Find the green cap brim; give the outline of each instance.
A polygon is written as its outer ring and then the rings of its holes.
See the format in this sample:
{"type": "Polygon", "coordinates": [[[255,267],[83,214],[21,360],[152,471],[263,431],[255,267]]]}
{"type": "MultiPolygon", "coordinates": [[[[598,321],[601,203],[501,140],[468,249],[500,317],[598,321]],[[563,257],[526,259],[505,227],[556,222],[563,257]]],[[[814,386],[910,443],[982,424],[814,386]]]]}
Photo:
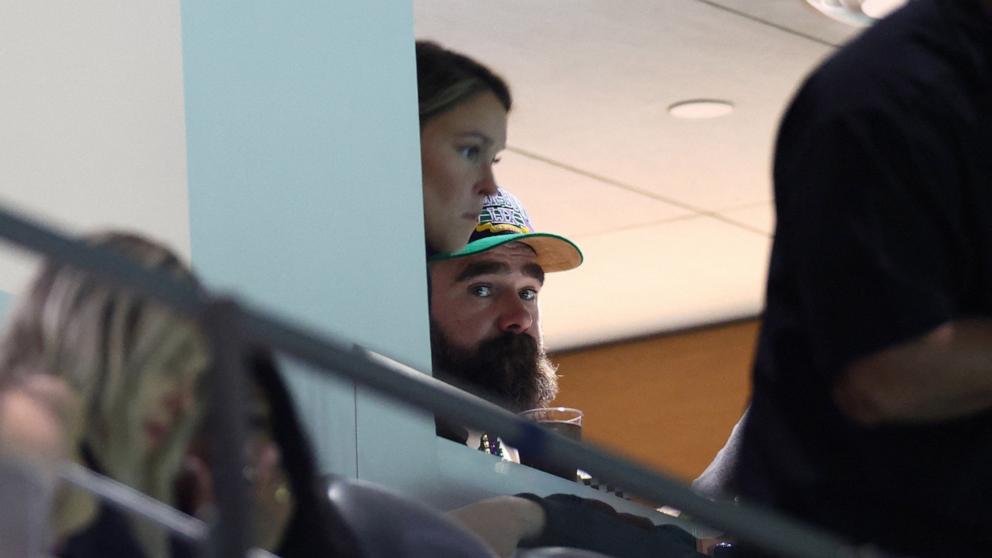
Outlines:
{"type": "Polygon", "coordinates": [[[455,252],[435,254],[429,261],[438,261],[464,257],[481,253],[501,245],[513,242],[521,242],[531,247],[537,255],[537,263],[547,272],[565,271],[579,266],[583,260],[583,254],[576,244],[562,236],[546,233],[510,233],[491,236],[470,242],[462,249],[455,252]]]}

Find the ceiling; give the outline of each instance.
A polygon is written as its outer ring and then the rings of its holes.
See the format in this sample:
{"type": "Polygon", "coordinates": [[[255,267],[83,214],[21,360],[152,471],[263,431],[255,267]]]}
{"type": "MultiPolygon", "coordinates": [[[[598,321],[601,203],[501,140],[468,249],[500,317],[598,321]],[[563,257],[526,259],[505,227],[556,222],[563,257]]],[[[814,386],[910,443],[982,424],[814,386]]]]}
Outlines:
{"type": "Polygon", "coordinates": [[[806,73],[860,30],[830,20],[798,0],[625,0],[621,3],[590,0],[506,0],[482,3],[459,0],[415,0],[416,35],[474,56],[505,77],[514,91],[514,107],[510,118],[508,147],[496,169],[497,181],[523,200],[537,228],[567,235],[582,247],[587,261],[577,270],[549,275],[541,295],[545,338],[550,350],[560,350],[759,315],[763,305],[763,286],[774,223],[770,170],[775,129],[788,101],[806,73]],[[735,104],[732,115],[709,120],[679,120],[668,114],[668,106],[687,99],[722,99],[735,104]]]}
{"type": "MultiPolygon", "coordinates": [[[[513,87],[516,102],[510,120],[509,147],[496,171],[499,182],[524,200],[537,227],[569,236],[583,248],[587,261],[577,270],[550,275],[541,296],[546,340],[553,351],[757,315],[761,311],[764,276],[773,225],[769,171],[775,127],[792,92],[810,69],[858,31],[826,18],[799,0],[502,0],[498,2],[414,0],[416,33],[477,57],[503,74],[513,87]],[[693,98],[726,99],[737,107],[731,115],[714,120],[682,121],[667,114],[670,104],[693,98]]],[[[184,109],[178,2],[138,2],[120,14],[117,32],[95,35],[103,13],[63,1],[58,10],[18,10],[0,19],[0,70],[19,87],[6,89],[0,112],[0,146],[6,154],[0,169],[2,201],[71,228],[123,226],[145,231],[189,254],[189,233],[186,222],[184,109]]],[[[0,290],[17,294],[29,274],[35,258],[0,253],[0,290]]]]}

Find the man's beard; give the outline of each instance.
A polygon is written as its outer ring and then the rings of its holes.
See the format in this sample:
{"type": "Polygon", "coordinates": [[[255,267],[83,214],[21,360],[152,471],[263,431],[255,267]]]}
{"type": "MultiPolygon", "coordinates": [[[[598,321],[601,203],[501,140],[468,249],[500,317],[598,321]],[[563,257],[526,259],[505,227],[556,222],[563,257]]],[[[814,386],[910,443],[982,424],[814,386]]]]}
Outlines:
{"type": "Polygon", "coordinates": [[[558,390],[556,368],[547,357],[544,351],[530,335],[507,333],[488,341],[482,342],[475,351],[455,348],[432,320],[431,327],[431,338],[435,377],[516,412],[545,406],[555,399],[558,390]]]}

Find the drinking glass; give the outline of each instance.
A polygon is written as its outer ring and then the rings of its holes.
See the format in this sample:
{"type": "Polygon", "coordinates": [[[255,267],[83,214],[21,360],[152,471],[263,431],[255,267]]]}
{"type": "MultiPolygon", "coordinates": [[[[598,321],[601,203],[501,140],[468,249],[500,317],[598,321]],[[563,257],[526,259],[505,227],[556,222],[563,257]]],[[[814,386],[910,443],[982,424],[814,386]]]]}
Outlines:
{"type": "MultiPolygon", "coordinates": [[[[544,427],[556,433],[580,442],[582,438],[582,430],[583,412],[577,409],[565,407],[549,407],[532,409],[519,413],[519,416],[539,423],[544,427]]],[[[530,455],[520,452],[520,459],[521,463],[563,478],[574,481],[576,480],[576,469],[572,467],[563,467],[556,465],[544,456],[530,455]]]]}

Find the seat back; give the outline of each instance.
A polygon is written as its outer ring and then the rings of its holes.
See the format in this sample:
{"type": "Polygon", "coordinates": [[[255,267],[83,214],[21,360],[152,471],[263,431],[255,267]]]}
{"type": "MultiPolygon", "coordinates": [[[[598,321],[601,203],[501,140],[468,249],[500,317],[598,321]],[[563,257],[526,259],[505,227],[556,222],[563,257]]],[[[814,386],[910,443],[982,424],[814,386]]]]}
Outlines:
{"type": "Polygon", "coordinates": [[[48,537],[48,516],[53,487],[52,482],[29,465],[8,457],[0,457],[0,557],[25,557],[34,558],[43,556],[48,537]]]}
{"type": "Polygon", "coordinates": [[[562,547],[537,547],[539,548],[523,549],[514,554],[514,558],[610,558],[609,556],[596,552],[572,548],[562,547]]]}
{"type": "Polygon", "coordinates": [[[439,512],[423,504],[399,495],[381,486],[358,480],[340,477],[331,477],[326,495],[359,546],[363,558],[393,558],[399,556],[414,558],[496,558],[495,553],[477,537],[439,512]]]}

